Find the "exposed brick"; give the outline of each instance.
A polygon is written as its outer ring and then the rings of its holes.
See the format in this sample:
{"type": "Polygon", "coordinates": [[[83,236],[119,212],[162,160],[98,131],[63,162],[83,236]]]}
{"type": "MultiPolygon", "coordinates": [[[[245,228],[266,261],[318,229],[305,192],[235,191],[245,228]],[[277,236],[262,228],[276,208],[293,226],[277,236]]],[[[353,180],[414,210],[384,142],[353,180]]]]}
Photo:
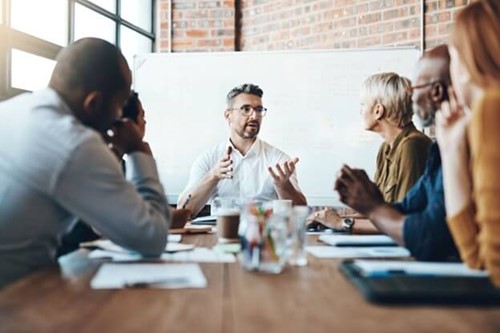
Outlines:
{"type": "MultiPolygon", "coordinates": [[[[416,45],[420,45],[420,20],[421,0],[241,0],[241,34],[240,45],[242,50],[262,50],[315,49],[416,45]]],[[[172,46],[174,51],[190,52],[205,51],[234,51],[236,33],[235,28],[235,0],[173,0],[173,35],[172,46]]],[[[427,47],[439,44],[448,39],[449,30],[458,9],[466,4],[469,0],[425,0],[425,42],[427,47]]],[[[164,0],[157,0],[159,14],[158,48],[163,51],[168,47],[169,25],[168,2],[164,0]]]]}

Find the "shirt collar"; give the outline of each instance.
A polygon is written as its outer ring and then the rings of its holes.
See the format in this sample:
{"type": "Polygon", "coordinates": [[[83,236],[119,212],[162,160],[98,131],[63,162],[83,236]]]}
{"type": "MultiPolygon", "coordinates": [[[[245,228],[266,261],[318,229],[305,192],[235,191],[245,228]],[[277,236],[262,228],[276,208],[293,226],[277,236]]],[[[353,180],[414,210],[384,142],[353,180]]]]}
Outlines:
{"type": "Polygon", "coordinates": [[[412,121],[410,123],[404,126],[402,132],[397,136],[392,145],[392,147],[388,144],[384,152],[385,158],[391,161],[392,161],[393,158],[398,146],[403,139],[404,138],[410,133],[416,129],[412,121]]]}
{"type": "Polygon", "coordinates": [[[226,147],[227,146],[228,146],[232,147],[233,151],[234,151],[238,154],[243,158],[247,158],[253,156],[258,156],[261,149],[261,140],[258,138],[256,138],[255,142],[254,142],[249,150],[245,156],[242,155],[236,148],[230,139],[231,138],[228,138],[226,147]]]}

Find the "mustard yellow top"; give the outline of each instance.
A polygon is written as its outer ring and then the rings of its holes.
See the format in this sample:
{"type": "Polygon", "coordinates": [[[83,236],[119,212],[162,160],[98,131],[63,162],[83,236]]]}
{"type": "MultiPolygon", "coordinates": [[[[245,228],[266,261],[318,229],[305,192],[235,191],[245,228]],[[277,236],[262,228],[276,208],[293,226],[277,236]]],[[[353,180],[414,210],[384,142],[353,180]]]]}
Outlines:
{"type": "Polygon", "coordinates": [[[396,138],[391,146],[386,143],[382,143],[377,156],[376,169],[374,180],[375,183],[382,193],[385,201],[391,203],[401,201],[409,190],[416,182],[420,177],[425,169],[427,159],[430,146],[432,142],[426,135],[416,129],[413,123],[409,123],[396,138]]]}
{"type": "Polygon", "coordinates": [[[496,287],[500,287],[500,89],[488,91],[474,107],[472,118],[469,127],[468,136],[471,160],[472,179],[473,187],[472,202],[460,212],[454,216],[449,218],[448,224],[463,261],[472,268],[483,268],[488,270],[492,281],[496,287]]]}

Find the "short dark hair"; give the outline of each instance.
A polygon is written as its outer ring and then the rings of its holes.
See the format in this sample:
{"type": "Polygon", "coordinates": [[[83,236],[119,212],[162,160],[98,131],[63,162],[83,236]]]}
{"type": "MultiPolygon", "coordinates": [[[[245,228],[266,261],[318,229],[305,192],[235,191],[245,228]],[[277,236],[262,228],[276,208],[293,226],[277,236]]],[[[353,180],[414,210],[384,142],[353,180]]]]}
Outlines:
{"type": "Polygon", "coordinates": [[[228,105],[232,100],[234,98],[240,94],[244,93],[254,95],[259,97],[262,98],[263,94],[263,90],[257,85],[246,83],[248,84],[244,84],[237,86],[230,90],[226,97],[226,101],[228,105]]]}
{"type": "Polygon", "coordinates": [[[134,91],[132,91],[130,96],[126,104],[123,109],[123,116],[124,118],[128,118],[136,122],[139,113],[138,106],[138,93],[134,91]]]}

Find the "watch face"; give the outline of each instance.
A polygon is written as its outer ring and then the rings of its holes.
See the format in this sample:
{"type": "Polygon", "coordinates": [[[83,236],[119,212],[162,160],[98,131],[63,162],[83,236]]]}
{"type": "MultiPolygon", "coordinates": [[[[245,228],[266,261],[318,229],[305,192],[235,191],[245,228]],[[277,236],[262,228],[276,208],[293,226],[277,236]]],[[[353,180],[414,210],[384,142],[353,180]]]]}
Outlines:
{"type": "Polygon", "coordinates": [[[352,218],[344,218],[342,224],[344,230],[349,232],[351,231],[353,227],[354,221],[352,218]]]}
{"type": "Polygon", "coordinates": [[[345,218],[344,220],[344,224],[350,227],[351,226],[354,224],[354,220],[351,218],[345,218]]]}

